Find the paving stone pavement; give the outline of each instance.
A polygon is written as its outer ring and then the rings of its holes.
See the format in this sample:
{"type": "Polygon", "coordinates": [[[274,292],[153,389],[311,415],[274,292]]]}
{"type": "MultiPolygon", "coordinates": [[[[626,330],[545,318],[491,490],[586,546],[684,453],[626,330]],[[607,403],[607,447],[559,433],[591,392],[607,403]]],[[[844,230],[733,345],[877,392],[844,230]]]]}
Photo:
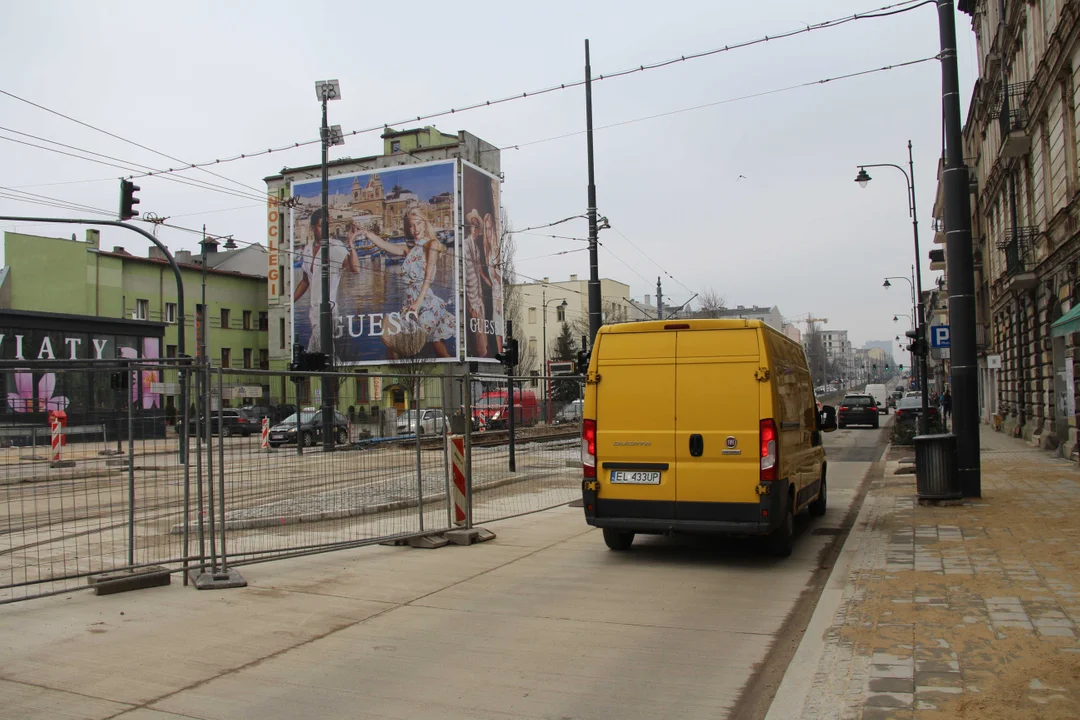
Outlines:
{"type": "Polygon", "coordinates": [[[847,542],[854,553],[842,600],[832,620],[801,717],[811,719],[874,720],[968,718],[988,719],[1043,718],[1051,719],[1080,718],[1080,498],[1080,472],[1076,466],[983,427],[981,442],[983,496],[958,507],[921,507],[915,501],[914,476],[894,474],[899,464],[895,459],[886,464],[885,477],[872,480],[860,518],[847,542]]]}

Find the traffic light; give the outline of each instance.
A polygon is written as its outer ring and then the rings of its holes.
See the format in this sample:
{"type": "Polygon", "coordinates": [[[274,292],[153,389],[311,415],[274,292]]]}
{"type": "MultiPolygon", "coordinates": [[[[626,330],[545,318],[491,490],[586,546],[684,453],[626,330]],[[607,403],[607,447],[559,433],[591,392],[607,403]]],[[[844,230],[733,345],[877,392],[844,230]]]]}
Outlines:
{"type": "Polygon", "coordinates": [[[505,340],[503,351],[496,353],[495,358],[508,369],[516,367],[519,361],[518,340],[514,338],[507,337],[505,340]]]}
{"type": "Polygon", "coordinates": [[[132,182],[127,180],[121,179],[120,194],[120,209],[119,216],[121,221],[127,220],[138,216],[138,212],[133,207],[141,202],[135,197],[135,193],[141,189],[132,182]]]}
{"type": "Polygon", "coordinates": [[[890,370],[890,367],[888,363],[886,363],[885,366],[885,370],[888,371],[890,370]]]}
{"type": "Polygon", "coordinates": [[[576,355],[575,373],[578,375],[583,375],[587,374],[590,357],[590,352],[586,349],[588,345],[588,337],[583,335],[581,341],[581,348],[576,355]]]}
{"type": "Polygon", "coordinates": [[[926,340],[922,338],[919,330],[909,330],[904,334],[912,341],[905,349],[909,352],[917,356],[924,356],[928,354],[928,348],[926,340]]]}

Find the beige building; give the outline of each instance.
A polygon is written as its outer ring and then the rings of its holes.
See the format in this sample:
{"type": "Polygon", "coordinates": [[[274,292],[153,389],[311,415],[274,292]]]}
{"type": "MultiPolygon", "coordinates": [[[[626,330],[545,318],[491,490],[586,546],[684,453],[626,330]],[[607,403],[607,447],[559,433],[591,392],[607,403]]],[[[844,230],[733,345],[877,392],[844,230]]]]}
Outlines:
{"type": "MultiPolygon", "coordinates": [[[[588,334],[588,281],[572,273],[568,280],[551,282],[549,278],[536,282],[514,285],[512,292],[518,305],[521,327],[514,326],[514,336],[519,339],[521,362],[519,375],[540,375],[545,358],[549,358],[564,321],[575,335],[576,346],[580,348],[581,336],[588,334]],[[545,333],[548,348],[545,353],[545,333]]],[[[603,323],[627,322],[631,319],[630,286],[614,279],[601,278],[601,285],[603,323]]]]}
{"type": "MultiPolygon", "coordinates": [[[[979,77],[973,89],[964,135],[964,154],[971,171],[972,229],[974,252],[982,418],[1041,446],[1071,454],[1076,446],[1075,362],[1080,331],[1080,284],[1077,279],[1080,256],[1080,174],[1077,115],[1080,97],[1080,4],[1074,0],[1035,0],[1001,3],[997,0],[969,0],[958,7],[971,15],[978,48],[979,77]]],[[[943,189],[940,182],[935,207],[936,242],[943,244],[943,189]]],[[[943,282],[929,295],[939,316],[949,288],[943,282]]],[[[947,358],[940,358],[939,372],[947,370],[947,358]]]]}

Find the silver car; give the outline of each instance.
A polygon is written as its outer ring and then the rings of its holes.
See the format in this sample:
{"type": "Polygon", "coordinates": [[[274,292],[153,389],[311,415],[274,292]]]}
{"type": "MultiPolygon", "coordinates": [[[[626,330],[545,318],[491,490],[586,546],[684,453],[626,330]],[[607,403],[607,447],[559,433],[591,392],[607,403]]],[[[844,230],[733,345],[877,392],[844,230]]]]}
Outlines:
{"type": "MultiPolygon", "coordinates": [[[[441,409],[420,409],[419,413],[420,417],[420,434],[431,433],[435,434],[444,432],[445,426],[445,417],[441,409]]],[[[399,433],[415,434],[417,425],[417,410],[410,410],[398,417],[397,429],[399,433]]]]}

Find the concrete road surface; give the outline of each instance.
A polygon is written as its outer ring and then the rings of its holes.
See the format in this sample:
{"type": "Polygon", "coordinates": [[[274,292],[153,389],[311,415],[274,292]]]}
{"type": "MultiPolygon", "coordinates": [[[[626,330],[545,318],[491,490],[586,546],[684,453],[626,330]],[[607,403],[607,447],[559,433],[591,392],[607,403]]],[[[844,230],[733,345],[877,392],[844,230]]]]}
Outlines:
{"type": "Polygon", "coordinates": [[[375,547],[242,567],[249,588],[199,592],[179,585],[101,598],[82,593],[0,607],[0,717],[159,720],[174,718],[289,720],[297,718],[683,718],[762,717],[814,605],[813,591],[829,574],[819,566],[831,549],[870,464],[880,457],[891,420],[880,430],[848,428],[828,436],[830,509],[823,519],[800,521],[801,536],[792,557],[782,560],[761,556],[739,541],[641,537],[628,554],[607,551],[599,532],[585,525],[580,509],[563,508],[490,525],[499,538],[483,545],[434,551],[375,547]]]}

